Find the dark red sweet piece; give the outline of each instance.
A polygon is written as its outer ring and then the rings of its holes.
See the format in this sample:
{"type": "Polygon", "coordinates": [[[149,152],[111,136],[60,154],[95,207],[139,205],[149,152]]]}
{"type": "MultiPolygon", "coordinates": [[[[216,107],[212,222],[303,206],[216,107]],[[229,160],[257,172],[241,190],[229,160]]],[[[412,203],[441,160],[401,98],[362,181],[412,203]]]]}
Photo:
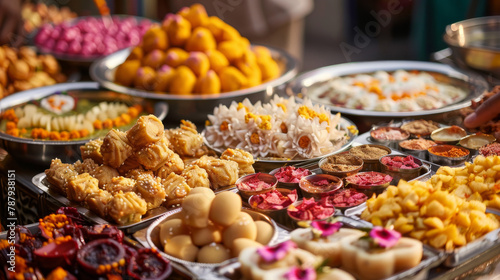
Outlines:
{"type": "Polygon", "coordinates": [[[35,250],[34,253],[36,261],[40,267],[47,269],[53,269],[57,267],[67,267],[71,266],[74,262],[75,257],[78,250],[78,243],[72,239],[61,241],[55,241],[35,250]]]}
{"type": "Polygon", "coordinates": [[[309,198],[311,199],[304,198],[301,204],[294,206],[289,206],[287,210],[289,215],[294,218],[300,220],[319,220],[324,219],[329,217],[333,214],[335,210],[332,205],[326,205],[319,202],[315,202],[314,198],[309,198]]]}
{"type": "Polygon", "coordinates": [[[167,279],[172,272],[172,268],[169,261],[161,256],[155,249],[140,249],[137,254],[130,261],[127,272],[134,279],[146,280],[161,279],[167,279]]]}
{"type": "Polygon", "coordinates": [[[56,212],[56,214],[62,214],[66,215],[70,223],[70,224],[77,225],[88,225],[88,223],[78,211],[76,208],[72,207],[60,207],[56,212]]]}
{"type": "Polygon", "coordinates": [[[278,168],[280,169],[273,175],[277,178],[279,182],[286,183],[298,183],[302,177],[312,174],[311,173],[308,169],[297,167],[299,168],[292,166],[285,166],[285,167],[278,168]]]}
{"type": "Polygon", "coordinates": [[[105,224],[106,225],[96,225],[85,227],[84,226],[84,231],[88,241],[92,241],[97,239],[101,239],[110,238],[122,243],[124,235],[122,231],[117,228],[116,226],[113,226],[105,224]]]}
{"type": "Polygon", "coordinates": [[[367,200],[367,196],[363,193],[359,192],[354,189],[342,189],[329,196],[322,198],[321,203],[324,205],[332,205],[335,207],[352,207],[361,204],[367,200]]]}
{"type": "Polygon", "coordinates": [[[274,190],[269,192],[257,195],[252,196],[249,202],[253,207],[258,208],[264,210],[277,210],[285,208],[297,200],[298,196],[297,195],[296,190],[292,190],[290,193],[285,196],[279,190],[274,190]]]}
{"type": "Polygon", "coordinates": [[[118,272],[119,269],[125,265],[125,249],[120,243],[112,239],[98,239],[88,243],[79,250],[77,254],[77,261],[80,268],[86,273],[94,275],[103,275],[114,272],[118,272]]]}

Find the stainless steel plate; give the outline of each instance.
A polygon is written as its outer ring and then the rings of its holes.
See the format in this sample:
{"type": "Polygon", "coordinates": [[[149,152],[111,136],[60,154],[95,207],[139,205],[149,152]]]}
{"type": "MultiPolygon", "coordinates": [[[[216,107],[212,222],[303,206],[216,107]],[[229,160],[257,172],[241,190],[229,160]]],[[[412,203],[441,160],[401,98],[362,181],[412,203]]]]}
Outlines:
{"type": "Polygon", "coordinates": [[[296,60],[284,51],[268,47],[274,59],[276,59],[281,69],[281,76],[278,78],[260,85],[246,89],[218,94],[208,95],[192,94],[194,95],[184,95],[162,94],[123,86],[114,82],[114,73],[117,67],[124,62],[130,53],[130,48],[119,51],[95,61],[90,68],[90,76],[102,86],[109,89],[131,95],[140,97],[167,101],[170,106],[170,111],[169,118],[174,120],[187,119],[196,122],[204,122],[208,114],[212,113],[214,108],[220,104],[230,105],[232,101],[241,101],[248,97],[253,104],[260,100],[264,102],[268,101],[273,93],[275,88],[287,82],[297,74],[298,68],[296,60]]]}
{"type": "MultiPolygon", "coordinates": [[[[162,120],[167,114],[168,108],[167,104],[163,102],[155,103],[140,98],[100,89],[98,84],[94,82],[78,82],[76,83],[66,83],[43,87],[25,91],[14,94],[0,100],[0,114],[10,108],[22,105],[28,102],[46,97],[59,92],[65,92],[79,99],[87,99],[91,101],[106,101],[115,102],[120,101],[129,104],[141,104],[147,113],[154,114],[162,120]]],[[[0,130],[0,147],[4,148],[12,157],[28,162],[44,166],[50,165],[51,159],[58,158],[65,162],[73,162],[80,159],[80,146],[84,145],[89,139],[73,141],[60,141],[38,140],[27,138],[14,137],[5,133],[0,130]]]]}
{"type": "MultiPolygon", "coordinates": [[[[254,168],[258,171],[268,172],[276,168],[286,165],[290,165],[307,162],[318,162],[321,158],[335,154],[345,151],[350,148],[351,145],[357,136],[357,132],[356,134],[351,133],[347,127],[353,127],[357,131],[356,125],[350,120],[342,116],[339,122],[339,127],[347,132],[348,139],[340,148],[332,152],[319,157],[311,158],[289,158],[267,157],[255,158],[254,168]]],[[[206,130],[202,130],[202,134],[205,144],[210,148],[219,154],[222,154],[226,148],[215,148],[208,142],[204,136],[206,130]]]]}

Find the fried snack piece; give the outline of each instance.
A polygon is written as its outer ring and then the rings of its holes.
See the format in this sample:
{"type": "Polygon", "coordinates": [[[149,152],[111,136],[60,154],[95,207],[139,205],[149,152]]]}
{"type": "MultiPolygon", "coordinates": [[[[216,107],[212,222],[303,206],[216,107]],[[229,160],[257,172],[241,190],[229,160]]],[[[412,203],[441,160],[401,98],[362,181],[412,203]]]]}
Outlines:
{"type": "Polygon", "coordinates": [[[147,173],[143,173],[137,177],[136,184],[136,189],[142,198],[146,201],[148,210],[158,207],[165,201],[166,194],[163,186],[159,177],[155,177],[147,173]]]}
{"type": "Polygon", "coordinates": [[[83,173],[76,176],[72,177],[68,184],[67,191],[67,198],[72,201],[79,202],[85,201],[86,197],[91,194],[99,191],[98,183],[99,183],[97,179],[93,178],[89,173],[83,173]]]}
{"type": "Polygon", "coordinates": [[[125,132],[120,131],[115,129],[111,129],[104,138],[101,146],[100,151],[103,157],[103,163],[112,167],[117,168],[121,166],[129,156],[131,156],[133,152],[132,148],[130,145],[125,132]]]}
{"type": "Polygon", "coordinates": [[[147,170],[145,170],[141,168],[135,168],[137,169],[133,169],[128,172],[127,173],[125,177],[130,178],[136,180],[138,180],[139,177],[144,174],[148,174],[154,176],[153,171],[147,170]]]}
{"type": "Polygon", "coordinates": [[[116,176],[118,177],[113,177],[109,183],[105,185],[104,189],[114,195],[120,192],[126,193],[127,192],[133,192],[137,191],[136,180],[120,176],[116,176]]]}
{"type": "MultiPolygon", "coordinates": [[[[140,60],[127,60],[122,64],[118,66],[115,72],[115,82],[122,85],[127,86],[131,86],[133,83],[138,70],[140,68],[141,64],[140,60]]],[[[142,49],[140,49],[141,51],[142,53],[142,49]]],[[[133,53],[130,54],[133,55],[133,53]]]]}
{"type": "Polygon", "coordinates": [[[161,181],[166,193],[166,199],[165,206],[168,207],[175,205],[180,204],[185,196],[189,194],[191,188],[189,186],[186,182],[186,179],[183,177],[174,173],[169,173],[171,174],[161,181]]]}
{"type": "Polygon", "coordinates": [[[65,194],[67,193],[67,189],[68,183],[72,178],[78,175],[78,173],[72,164],[66,164],[61,162],[61,160],[56,158],[51,161],[50,168],[45,170],[47,180],[50,184],[50,188],[55,190],[60,193],[65,194]]]}
{"type": "Polygon", "coordinates": [[[79,174],[88,173],[92,175],[99,166],[93,159],[89,158],[85,159],[82,162],[79,160],[73,164],[73,165],[75,169],[79,174]]]}
{"type": "Polygon", "coordinates": [[[158,141],[154,143],[148,145],[142,148],[135,153],[138,162],[146,168],[146,169],[155,171],[161,167],[166,163],[169,158],[173,156],[174,152],[169,149],[169,141],[164,137],[158,141]]]}
{"type": "Polygon", "coordinates": [[[134,169],[141,168],[141,164],[137,161],[137,158],[135,154],[130,155],[125,161],[117,170],[121,175],[128,173],[129,171],[134,169]]]}
{"type": "Polygon", "coordinates": [[[108,214],[109,203],[113,197],[108,191],[99,189],[97,192],[92,193],[87,196],[85,201],[88,206],[88,208],[96,213],[101,217],[106,217],[108,214]]]}
{"type": "Polygon", "coordinates": [[[139,222],[141,220],[141,216],[147,212],[147,203],[140,197],[134,192],[126,192],[128,193],[119,192],[113,196],[109,203],[108,213],[118,224],[123,225],[129,223],[139,222]]]}
{"type": "Polygon", "coordinates": [[[224,151],[220,157],[221,159],[235,161],[238,165],[238,176],[240,177],[249,174],[255,173],[255,170],[252,165],[255,161],[252,155],[249,153],[243,150],[239,149],[233,149],[229,148],[224,151]]]}
{"type": "Polygon", "coordinates": [[[210,186],[210,181],[208,177],[208,174],[206,170],[196,165],[191,165],[182,171],[181,175],[186,179],[186,183],[191,187],[189,188],[201,187],[205,187],[209,188],[210,186]]]}
{"type": "Polygon", "coordinates": [[[88,173],[98,180],[99,180],[99,188],[104,189],[106,185],[110,183],[112,179],[113,178],[119,176],[119,174],[117,170],[109,166],[105,165],[101,165],[88,173]]]}
{"type": "Polygon", "coordinates": [[[180,156],[172,151],[170,151],[168,157],[167,161],[161,167],[155,171],[155,175],[161,178],[166,178],[169,174],[173,172],[177,174],[179,174],[183,171],[185,166],[184,162],[180,157],[180,156]]]}
{"type": "Polygon", "coordinates": [[[233,185],[238,178],[238,164],[233,161],[224,160],[220,159],[210,156],[202,156],[201,158],[193,162],[194,165],[197,165],[207,171],[212,188],[216,190],[221,187],[233,185]]]}
{"type": "Polygon", "coordinates": [[[203,146],[203,139],[201,135],[197,132],[196,127],[192,122],[188,121],[182,120],[179,128],[171,129],[165,131],[170,144],[169,148],[181,156],[190,157],[195,157],[199,151],[203,146]]]}
{"type": "Polygon", "coordinates": [[[162,122],[156,116],[152,115],[148,115],[146,116],[142,116],[137,120],[136,124],[129,129],[126,133],[126,136],[129,142],[134,149],[138,149],[144,147],[148,145],[156,142],[163,138],[164,134],[164,127],[162,122]]]}

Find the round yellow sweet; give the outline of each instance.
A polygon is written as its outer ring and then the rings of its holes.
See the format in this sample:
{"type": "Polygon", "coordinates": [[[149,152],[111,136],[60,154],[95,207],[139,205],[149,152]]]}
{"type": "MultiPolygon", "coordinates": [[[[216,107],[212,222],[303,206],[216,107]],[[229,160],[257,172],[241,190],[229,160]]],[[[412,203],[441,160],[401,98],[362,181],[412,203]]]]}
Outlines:
{"type": "Polygon", "coordinates": [[[206,54],[202,52],[191,52],[188,57],[184,63],[184,65],[188,66],[193,72],[198,77],[206,75],[207,71],[210,69],[210,65],[209,60],[206,54]]]}
{"type": "Polygon", "coordinates": [[[172,79],[169,88],[169,92],[173,94],[189,94],[193,91],[196,81],[196,76],[189,67],[182,65],[175,70],[177,70],[172,79]]]}
{"type": "Polygon", "coordinates": [[[202,228],[194,228],[191,233],[191,237],[193,242],[196,246],[204,246],[211,243],[215,242],[216,243],[220,243],[221,241],[221,230],[216,226],[212,224],[210,224],[206,227],[202,228]]]}
{"type": "Polygon", "coordinates": [[[167,220],[160,224],[160,228],[159,237],[160,241],[163,246],[172,238],[175,236],[180,235],[187,235],[189,232],[189,230],[182,220],[178,218],[174,219],[171,219],[167,220]]]}
{"type": "Polygon", "coordinates": [[[247,248],[259,247],[263,246],[262,244],[256,241],[246,238],[237,238],[233,240],[233,244],[231,252],[233,257],[238,257],[241,252],[242,251],[247,248]]]}
{"type": "Polygon", "coordinates": [[[137,73],[137,71],[140,67],[142,63],[138,60],[130,60],[126,61],[117,67],[115,74],[115,82],[122,85],[127,86],[131,86],[133,83],[137,73]]]}
{"type": "Polygon", "coordinates": [[[201,26],[194,29],[190,37],[187,41],[185,47],[186,51],[198,51],[203,52],[211,49],[215,49],[217,45],[215,40],[211,32],[206,28],[201,26]]]}
{"type": "Polygon", "coordinates": [[[225,245],[213,243],[204,246],[199,250],[197,258],[197,262],[202,263],[220,263],[229,259],[231,256],[229,249],[224,246],[225,245]]]}
{"type": "Polygon", "coordinates": [[[215,197],[215,193],[209,188],[201,187],[191,188],[189,195],[200,194],[202,194],[206,196],[210,199],[214,199],[215,197]]]}
{"type": "Polygon", "coordinates": [[[212,199],[202,194],[190,194],[184,198],[182,204],[182,208],[181,212],[183,217],[183,220],[185,224],[191,227],[198,228],[203,228],[208,226],[209,219],[209,215],[212,199]]]}
{"type": "Polygon", "coordinates": [[[221,88],[223,92],[232,91],[238,90],[246,87],[248,83],[248,79],[236,68],[232,66],[230,66],[221,70],[219,77],[220,77],[221,81],[221,88]]]}
{"type": "Polygon", "coordinates": [[[213,222],[219,225],[224,226],[228,226],[235,222],[239,216],[241,211],[242,204],[241,197],[237,194],[233,192],[228,191],[224,191],[216,195],[212,202],[210,210],[209,219],[213,222]]]}
{"type": "Polygon", "coordinates": [[[170,241],[165,244],[164,248],[164,252],[172,256],[183,260],[188,261],[194,262],[198,254],[199,248],[193,244],[189,235],[178,235],[169,240],[170,241]]]}
{"type": "Polygon", "coordinates": [[[142,65],[144,66],[148,66],[154,69],[158,69],[161,65],[163,65],[165,58],[165,53],[159,49],[155,49],[144,56],[142,60],[142,65]]]}
{"type": "Polygon", "coordinates": [[[155,25],[146,31],[147,32],[143,35],[142,42],[142,46],[144,53],[148,53],[154,49],[165,50],[168,48],[168,41],[166,33],[165,33],[159,25],[155,25]]]}
{"type": "Polygon", "coordinates": [[[255,222],[257,229],[257,236],[255,241],[259,242],[259,243],[264,245],[268,244],[271,240],[274,234],[274,230],[272,226],[267,222],[263,221],[255,221],[255,222]]]}
{"type": "Polygon", "coordinates": [[[196,93],[207,94],[216,94],[221,92],[221,85],[220,78],[219,78],[214,70],[209,70],[205,76],[200,77],[197,81],[195,88],[196,93]]]}
{"type": "Polygon", "coordinates": [[[249,214],[245,212],[240,212],[238,218],[230,225],[224,229],[222,236],[222,240],[224,245],[229,248],[232,248],[234,240],[238,238],[247,238],[251,240],[255,240],[257,235],[257,229],[255,224],[253,220],[249,214]]]}

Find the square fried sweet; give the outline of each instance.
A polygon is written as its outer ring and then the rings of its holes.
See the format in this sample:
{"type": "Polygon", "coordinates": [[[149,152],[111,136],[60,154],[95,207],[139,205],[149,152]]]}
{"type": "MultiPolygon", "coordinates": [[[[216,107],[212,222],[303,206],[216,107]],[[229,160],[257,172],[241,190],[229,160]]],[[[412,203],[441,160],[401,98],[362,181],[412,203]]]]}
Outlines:
{"type": "Polygon", "coordinates": [[[108,215],[108,211],[109,203],[111,200],[113,196],[108,191],[99,189],[97,192],[92,193],[88,195],[85,201],[89,209],[99,215],[99,216],[104,218],[108,215]]]}
{"type": "Polygon", "coordinates": [[[148,145],[154,143],[158,141],[164,137],[164,127],[162,121],[152,114],[147,116],[141,116],[137,121],[135,125],[128,130],[126,134],[128,140],[131,144],[134,149],[139,149],[148,145]]]}
{"type": "Polygon", "coordinates": [[[230,160],[235,162],[238,163],[239,177],[249,174],[255,173],[253,166],[255,162],[253,155],[246,151],[239,149],[234,149],[228,148],[221,154],[220,158],[226,160],[230,160]]]}
{"type": "Polygon", "coordinates": [[[112,178],[119,176],[119,174],[117,170],[109,166],[105,165],[100,165],[93,170],[89,171],[89,174],[95,178],[99,180],[99,188],[103,189],[108,184],[111,182],[112,178]]]}
{"type": "Polygon", "coordinates": [[[209,179],[211,184],[211,188],[217,190],[217,189],[235,184],[238,177],[238,165],[236,162],[227,160],[220,159],[210,156],[203,156],[191,164],[197,165],[207,171],[209,179]]]}
{"type": "Polygon", "coordinates": [[[67,197],[70,201],[81,202],[85,200],[87,196],[93,193],[98,192],[99,188],[98,185],[99,181],[93,177],[88,173],[83,173],[76,176],[72,177],[69,181],[67,189],[67,197]]]}
{"type": "Polygon", "coordinates": [[[151,175],[152,176],[154,175],[153,171],[149,170],[146,170],[142,168],[136,168],[131,170],[125,174],[125,177],[136,180],[141,176],[145,174],[151,175]]]}
{"type": "Polygon", "coordinates": [[[103,157],[103,163],[112,167],[117,168],[121,166],[125,161],[128,157],[132,155],[133,151],[132,147],[130,145],[126,136],[126,133],[115,129],[111,129],[104,138],[101,146],[100,151],[103,157]]]}
{"type": "Polygon", "coordinates": [[[123,175],[129,172],[130,170],[140,168],[142,167],[140,163],[137,160],[137,158],[135,154],[130,155],[125,161],[117,170],[120,174],[121,175],[123,175]]]}
{"type": "Polygon", "coordinates": [[[186,182],[185,178],[172,172],[166,178],[161,180],[161,182],[165,190],[166,194],[166,199],[165,206],[168,207],[180,204],[185,196],[189,194],[191,188],[189,186],[186,182]]]}
{"type": "Polygon", "coordinates": [[[194,124],[188,121],[183,120],[179,128],[170,129],[165,131],[167,137],[170,143],[170,148],[175,152],[181,156],[190,157],[201,156],[200,153],[204,144],[203,141],[203,137],[198,133],[194,124]]]}
{"type": "Polygon", "coordinates": [[[145,201],[146,201],[148,210],[158,207],[165,201],[166,194],[163,186],[161,183],[160,178],[153,176],[149,174],[144,173],[141,175],[137,176],[136,185],[136,190],[145,201]]]}
{"type": "Polygon", "coordinates": [[[173,172],[177,174],[179,174],[184,170],[185,164],[184,166],[184,161],[181,159],[179,155],[174,152],[170,153],[165,162],[160,168],[155,171],[156,176],[163,178],[167,178],[169,174],[173,172]]]}
{"type": "Polygon", "coordinates": [[[118,177],[113,177],[109,183],[105,185],[104,189],[113,194],[113,195],[119,192],[132,192],[136,191],[137,187],[136,186],[136,180],[128,178],[121,176],[116,176],[118,177]]]}
{"type": "Polygon", "coordinates": [[[68,182],[74,177],[78,175],[78,172],[75,170],[73,165],[71,164],[62,163],[61,160],[56,158],[51,161],[50,168],[45,170],[46,177],[48,182],[50,183],[49,188],[50,188],[62,194],[66,195],[68,182]]]}
{"type": "Polygon", "coordinates": [[[100,150],[103,143],[103,139],[94,139],[96,140],[91,140],[86,143],[82,146],[80,146],[81,155],[83,160],[87,159],[91,159],[98,164],[102,164],[103,162],[103,157],[100,150]]]}
{"type": "Polygon", "coordinates": [[[155,142],[144,147],[135,152],[136,160],[147,169],[153,171],[158,169],[171,157],[176,154],[168,148],[168,140],[163,136],[159,141],[155,142]]]}
{"type": "Polygon", "coordinates": [[[84,159],[83,162],[79,160],[73,164],[74,167],[76,171],[80,174],[85,173],[93,174],[95,171],[99,166],[93,159],[89,158],[86,159],[84,159]]]}
{"type": "Polygon", "coordinates": [[[186,179],[186,183],[191,187],[189,188],[201,187],[205,187],[210,188],[210,181],[208,177],[208,174],[206,170],[196,165],[189,165],[182,171],[181,176],[182,176],[186,179]]]}
{"type": "Polygon", "coordinates": [[[119,192],[113,196],[109,203],[108,209],[108,213],[111,218],[119,224],[122,225],[138,222],[140,221],[142,216],[147,212],[147,204],[144,199],[143,199],[134,192],[126,192],[128,193],[119,192]]]}

